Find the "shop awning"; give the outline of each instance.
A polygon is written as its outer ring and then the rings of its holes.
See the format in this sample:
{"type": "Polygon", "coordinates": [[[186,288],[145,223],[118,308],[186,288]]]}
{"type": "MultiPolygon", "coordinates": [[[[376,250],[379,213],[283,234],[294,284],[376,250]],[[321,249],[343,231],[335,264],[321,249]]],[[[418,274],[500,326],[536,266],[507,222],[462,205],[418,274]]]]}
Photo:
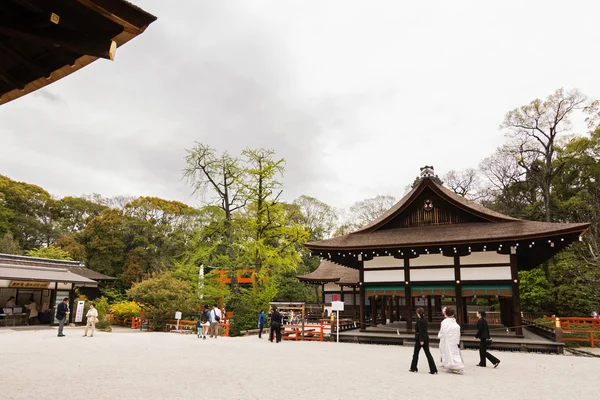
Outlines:
{"type": "Polygon", "coordinates": [[[49,282],[70,283],[95,284],[98,282],[92,280],[70,272],[66,269],[39,267],[31,267],[29,266],[17,267],[13,265],[0,264],[0,280],[11,280],[34,281],[45,281],[49,282]]]}

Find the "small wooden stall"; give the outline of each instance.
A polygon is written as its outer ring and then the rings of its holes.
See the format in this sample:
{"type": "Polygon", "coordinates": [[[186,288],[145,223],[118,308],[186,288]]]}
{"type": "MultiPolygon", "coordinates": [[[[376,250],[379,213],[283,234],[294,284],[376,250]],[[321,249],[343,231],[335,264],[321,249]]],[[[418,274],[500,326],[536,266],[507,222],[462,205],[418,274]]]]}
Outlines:
{"type": "Polygon", "coordinates": [[[312,285],[321,286],[322,290],[322,304],[329,304],[330,305],[336,295],[340,301],[345,302],[345,310],[342,316],[348,319],[358,320],[359,314],[358,298],[359,294],[359,274],[358,270],[346,267],[342,265],[326,260],[321,260],[319,267],[314,271],[308,274],[296,276],[299,281],[312,285]]]}
{"type": "MultiPolygon", "coordinates": [[[[282,326],[281,324],[282,339],[287,340],[305,340],[306,332],[306,307],[304,302],[269,302],[270,311],[275,306],[281,315],[282,317],[282,326]]],[[[314,330],[310,328],[311,332],[314,330]]]]}
{"type": "MultiPolygon", "coordinates": [[[[70,307],[74,311],[75,290],[89,294],[97,293],[99,280],[109,281],[116,279],[85,268],[83,263],[76,261],[57,260],[5,254],[0,254],[0,325],[22,325],[30,323],[28,316],[30,312],[27,308],[31,299],[35,303],[38,315],[34,321],[43,324],[56,324],[55,315],[57,305],[62,302],[63,298],[69,298],[71,302],[70,307]],[[14,305],[7,308],[7,301],[14,297],[14,305]]],[[[72,320],[75,313],[71,312],[70,319],[72,320]]]]}

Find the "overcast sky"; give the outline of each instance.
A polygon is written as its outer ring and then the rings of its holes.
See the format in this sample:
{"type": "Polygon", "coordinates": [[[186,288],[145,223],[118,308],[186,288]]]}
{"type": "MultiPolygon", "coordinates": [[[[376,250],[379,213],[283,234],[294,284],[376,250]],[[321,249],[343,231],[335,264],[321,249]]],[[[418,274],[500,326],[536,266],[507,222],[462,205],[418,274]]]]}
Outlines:
{"type": "Polygon", "coordinates": [[[291,201],[304,193],[337,207],[347,207],[357,201],[384,193],[400,197],[424,164],[434,165],[439,176],[452,169],[474,167],[505,140],[498,127],[507,111],[549,94],[560,87],[576,88],[593,98],[600,98],[599,55],[600,31],[597,24],[600,3],[589,1],[430,1],[426,2],[384,1],[131,0],[159,18],[144,33],[118,50],[114,63],[103,59],[41,90],[0,107],[0,174],[39,185],[58,196],[99,193],[104,196],[127,195],[149,195],[199,204],[181,178],[185,153],[197,140],[234,155],[244,148],[270,148],[287,161],[285,200],[291,201]]]}

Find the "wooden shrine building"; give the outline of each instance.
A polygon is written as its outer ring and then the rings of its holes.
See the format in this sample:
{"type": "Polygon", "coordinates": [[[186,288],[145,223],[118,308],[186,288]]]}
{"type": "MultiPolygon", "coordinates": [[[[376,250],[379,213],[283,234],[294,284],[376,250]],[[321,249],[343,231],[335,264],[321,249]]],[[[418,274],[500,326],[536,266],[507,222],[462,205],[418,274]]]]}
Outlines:
{"type": "Polygon", "coordinates": [[[125,0],[1,0],[0,5],[0,105],[30,93],[62,78],[86,66],[99,58],[114,60],[117,48],[144,32],[148,26],[157,18],[125,0]]]}
{"type": "Polygon", "coordinates": [[[334,295],[338,295],[338,299],[346,304],[343,314],[349,317],[358,318],[358,304],[359,272],[357,269],[349,268],[339,264],[323,259],[317,269],[309,274],[296,276],[298,280],[310,284],[322,286],[322,304],[329,304],[333,301],[334,295]]]}
{"type": "Polygon", "coordinates": [[[518,271],[534,268],[580,238],[590,225],[586,223],[552,223],[521,220],[498,213],[460,196],[443,186],[431,167],[421,168],[421,177],[410,192],[382,216],[361,229],[343,236],[306,244],[312,255],[357,270],[359,275],[359,293],[361,330],[366,330],[366,300],[370,299],[372,316],[376,325],[377,303],[381,306],[384,323],[386,310],[390,316],[393,310],[392,303],[402,301],[407,307],[406,318],[408,331],[412,329],[412,318],[416,302],[427,298],[431,315],[431,298],[439,308],[443,296],[455,298],[459,324],[467,324],[466,298],[492,296],[499,298],[503,325],[515,327],[516,335],[522,335],[518,271]]]}

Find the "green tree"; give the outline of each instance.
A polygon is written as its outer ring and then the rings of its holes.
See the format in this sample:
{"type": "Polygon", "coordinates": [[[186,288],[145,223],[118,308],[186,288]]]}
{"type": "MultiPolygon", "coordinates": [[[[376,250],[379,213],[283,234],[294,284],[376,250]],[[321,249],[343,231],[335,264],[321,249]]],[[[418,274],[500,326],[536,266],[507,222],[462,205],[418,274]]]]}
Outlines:
{"type": "Polygon", "coordinates": [[[73,259],[69,253],[57,247],[53,246],[44,247],[30,250],[25,252],[26,256],[42,258],[54,259],[59,260],[67,260],[72,261],[73,259]]]}
{"type": "Polygon", "coordinates": [[[504,122],[500,127],[507,130],[507,134],[513,141],[510,146],[519,161],[519,165],[531,176],[536,176],[543,202],[545,221],[552,222],[552,205],[551,196],[552,182],[560,167],[557,163],[556,154],[559,135],[569,131],[571,127],[571,120],[575,112],[579,110],[583,111],[588,104],[587,98],[576,90],[566,91],[560,88],[544,100],[536,99],[524,106],[515,109],[507,113],[504,122]]]}
{"type": "Polygon", "coordinates": [[[57,201],[46,191],[38,186],[12,180],[0,174],[0,203],[1,209],[0,222],[5,228],[8,221],[13,235],[19,242],[20,247],[26,250],[51,245],[60,234],[57,227],[58,209],[57,201]]]}
{"type": "Polygon", "coordinates": [[[94,201],[85,198],[68,196],[61,198],[58,202],[59,216],[58,220],[60,231],[65,234],[71,234],[83,231],[86,226],[92,219],[101,215],[107,208],[107,207],[94,201]]]}
{"type": "Polygon", "coordinates": [[[198,298],[192,283],[175,277],[169,272],[155,274],[151,277],[133,285],[126,293],[130,298],[141,306],[147,316],[152,319],[152,325],[158,329],[163,328],[169,319],[174,319],[174,315],[176,311],[182,311],[184,318],[196,316],[201,306],[200,300],[198,298]]]}
{"type": "Polygon", "coordinates": [[[239,267],[238,253],[235,244],[233,222],[235,212],[245,207],[248,201],[244,183],[245,171],[241,166],[241,160],[231,156],[226,152],[219,155],[216,150],[207,145],[198,143],[195,148],[187,150],[186,165],[184,172],[184,177],[193,188],[195,193],[204,197],[209,196],[207,204],[220,208],[223,212],[222,229],[219,241],[220,245],[210,247],[217,252],[209,255],[213,266],[228,271],[231,279],[231,290],[235,293],[237,289],[237,271],[239,267]]]}
{"type": "Polygon", "coordinates": [[[519,271],[520,291],[521,308],[525,311],[536,312],[550,311],[554,310],[552,286],[546,277],[544,270],[540,267],[537,267],[529,271],[519,271]]]}
{"type": "Polygon", "coordinates": [[[18,241],[15,240],[11,232],[7,232],[2,236],[0,238],[0,253],[7,254],[14,254],[18,255],[23,253],[19,246],[18,241]]]}
{"type": "Polygon", "coordinates": [[[123,216],[120,210],[112,209],[108,209],[101,215],[91,220],[85,228],[81,238],[81,242],[85,247],[87,255],[89,268],[107,275],[112,276],[119,277],[122,273],[127,252],[127,246],[125,242],[125,225],[123,216]]]}

